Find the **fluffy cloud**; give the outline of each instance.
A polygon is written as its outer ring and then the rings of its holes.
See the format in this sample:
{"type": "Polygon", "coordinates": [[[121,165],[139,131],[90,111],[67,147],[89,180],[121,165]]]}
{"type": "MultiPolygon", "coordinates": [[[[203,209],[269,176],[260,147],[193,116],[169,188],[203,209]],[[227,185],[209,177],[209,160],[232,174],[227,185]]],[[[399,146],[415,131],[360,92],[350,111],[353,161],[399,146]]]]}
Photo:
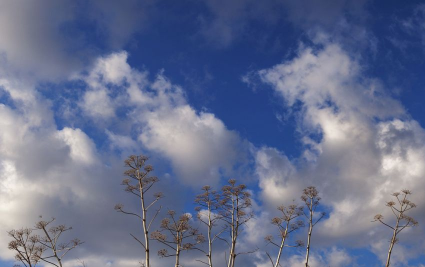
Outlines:
{"type": "MultiPolygon", "coordinates": [[[[161,71],[152,82],[148,78],[148,73],[135,70],[128,65],[126,52],[120,52],[98,60],[92,71],[86,76],[79,77],[87,83],[88,88],[83,97],[82,105],[84,113],[96,119],[112,117],[116,110],[124,107],[128,110],[123,119],[129,121],[131,128],[139,128],[138,139],[147,149],[160,153],[170,160],[176,173],[185,183],[199,186],[205,183],[216,184],[222,175],[230,175],[234,164],[238,161],[238,151],[243,148],[239,136],[235,132],[228,130],[224,124],[211,113],[195,111],[186,101],[182,88],[171,83],[161,71]],[[88,103],[86,99],[93,99],[94,104],[88,103]]],[[[115,134],[111,131],[107,134],[116,142],[115,134]]],[[[127,144],[132,142],[125,140],[127,144]]]]}
{"type": "Polygon", "coordinates": [[[293,178],[296,173],[296,169],[286,156],[275,149],[266,147],[263,147],[256,152],[255,163],[256,161],[256,173],[259,179],[259,185],[262,189],[262,198],[266,200],[266,203],[271,204],[274,208],[285,203],[291,202],[294,198],[298,198],[298,194],[303,188],[293,178]]]}
{"type": "MultiPolygon", "coordinates": [[[[321,250],[320,253],[313,253],[309,259],[309,266],[314,267],[327,266],[332,267],[336,267],[353,266],[353,259],[349,256],[347,252],[342,249],[339,249],[335,247],[330,248],[332,249],[326,250],[321,250]]],[[[287,267],[300,267],[305,266],[305,259],[304,255],[292,255],[287,262],[282,264],[282,266],[287,267]]]]}
{"type": "Polygon", "coordinates": [[[57,137],[62,140],[63,140],[66,145],[69,149],[69,154],[72,159],[73,160],[84,164],[91,165],[95,162],[96,158],[95,153],[95,146],[92,140],[83,132],[79,129],[65,128],[57,132],[57,137]]]}
{"type": "Polygon", "coordinates": [[[151,150],[156,150],[163,153],[172,160],[174,168],[178,173],[180,177],[188,183],[194,183],[198,186],[205,183],[217,184],[222,172],[229,174],[231,173],[232,165],[237,161],[237,155],[236,146],[239,141],[236,133],[227,130],[223,123],[211,113],[203,113],[197,114],[190,106],[186,105],[172,110],[171,113],[163,114],[151,114],[147,120],[147,124],[140,136],[140,140],[151,150]]]}
{"type": "MultiPolygon", "coordinates": [[[[269,84],[282,99],[286,107],[299,113],[297,129],[305,146],[303,157],[290,162],[285,155],[271,148],[258,149],[256,158],[257,172],[263,192],[263,199],[275,205],[279,200],[284,201],[299,195],[303,186],[311,184],[317,186],[323,198],[323,203],[331,209],[329,216],[318,229],[318,235],[322,237],[322,242],[327,239],[345,239],[358,246],[368,246],[362,240],[367,236],[379,239],[386,238],[389,233],[373,230],[380,226],[370,223],[375,213],[382,213],[390,218],[390,211],[383,206],[392,193],[408,187],[416,194],[425,188],[423,178],[425,174],[425,165],[422,160],[425,153],[425,131],[419,124],[408,116],[401,105],[387,94],[378,81],[366,76],[360,64],[337,45],[331,43],[318,50],[303,47],[295,59],[258,72],[263,82],[269,84]]],[[[419,197],[413,194],[413,201],[417,201],[420,208],[424,206],[419,197]]],[[[418,210],[413,213],[423,219],[418,210]]]]}
{"type": "MultiPolygon", "coordinates": [[[[96,266],[136,266],[140,260],[133,257],[140,251],[128,235],[128,230],[138,234],[139,226],[137,222],[122,217],[112,210],[116,202],[122,202],[130,209],[138,209],[137,204],[124,196],[119,185],[122,174],[122,155],[147,151],[155,158],[162,158],[165,163],[159,164],[158,170],[171,169],[178,179],[165,172],[156,173],[162,181],[160,190],[167,196],[167,208],[180,210],[187,197],[177,194],[183,190],[182,183],[198,186],[207,183],[216,184],[224,173],[230,174],[237,159],[240,139],[236,132],[228,130],[224,124],[211,113],[195,111],[186,101],[183,89],[172,84],[161,71],[152,82],[148,78],[148,73],[135,70],[128,65],[126,52],[119,52],[98,59],[89,73],[73,77],[87,85],[83,93],[66,100],[76,107],[77,120],[70,123],[54,110],[51,101],[44,96],[32,84],[9,78],[0,80],[1,92],[8,100],[0,106],[0,198],[0,211],[9,216],[0,222],[1,240],[8,240],[7,230],[22,227],[31,227],[41,214],[46,218],[56,216],[58,222],[74,226],[72,234],[88,242],[80,249],[73,252],[88,264],[96,266]],[[85,131],[86,121],[101,134],[106,137],[106,147],[99,145],[92,136],[93,132],[85,131]],[[65,126],[59,129],[57,123],[58,117],[65,126]],[[124,125],[123,129],[112,127],[117,124],[124,125]],[[115,242],[122,244],[118,250],[115,242]]],[[[0,252],[0,257],[11,260],[13,254],[4,247],[0,252]]],[[[160,264],[168,264],[172,259],[153,259],[160,264]]],[[[69,266],[80,266],[79,262],[71,261],[69,266]]],[[[194,260],[191,266],[198,266],[194,260]]],[[[158,249],[154,243],[153,251],[158,249]]]]}

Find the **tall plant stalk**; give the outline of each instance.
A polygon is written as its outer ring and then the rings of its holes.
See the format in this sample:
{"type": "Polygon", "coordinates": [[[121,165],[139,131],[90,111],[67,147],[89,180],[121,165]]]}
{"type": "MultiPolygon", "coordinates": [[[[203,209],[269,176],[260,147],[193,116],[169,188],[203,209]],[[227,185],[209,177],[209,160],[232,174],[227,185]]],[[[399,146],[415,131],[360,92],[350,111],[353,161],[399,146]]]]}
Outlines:
{"type": "Polygon", "coordinates": [[[385,222],[383,215],[377,214],[374,218],[374,222],[377,221],[391,229],[392,229],[392,235],[388,251],[386,263],[385,267],[389,267],[392,253],[394,246],[398,241],[398,236],[400,232],[406,228],[411,227],[417,226],[418,222],[413,218],[405,214],[410,210],[417,206],[407,198],[411,194],[411,190],[403,190],[400,192],[396,192],[391,195],[396,198],[397,202],[393,201],[387,201],[386,206],[390,208],[395,217],[395,226],[392,226],[385,222]]]}
{"type": "Polygon", "coordinates": [[[305,267],[308,267],[311,245],[311,239],[314,226],[325,216],[324,212],[320,213],[319,217],[315,219],[314,217],[317,208],[321,199],[319,196],[317,189],[313,186],[309,186],[303,190],[303,194],[302,194],[301,198],[307,208],[307,213],[303,212],[308,221],[309,228],[308,231],[307,243],[306,252],[305,263],[305,267]]]}
{"type": "Polygon", "coordinates": [[[218,213],[220,205],[220,194],[213,190],[207,185],[202,188],[203,193],[196,196],[195,203],[200,205],[194,209],[198,212],[197,217],[200,222],[205,225],[207,229],[207,233],[208,251],[201,250],[207,257],[207,262],[198,259],[198,261],[210,267],[213,267],[212,255],[213,247],[213,243],[221,234],[225,230],[218,231],[217,233],[213,233],[213,227],[216,226],[216,222],[222,218],[218,213]]]}
{"type": "Polygon", "coordinates": [[[295,245],[286,245],[285,243],[290,234],[300,228],[304,226],[304,222],[301,220],[295,220],[303,214],[303,207],[294,204],[287,207],[283,206],[279,206],[278,209],[281,213],[281,216],[273,218],[271,223],[277,227],[279,231],[279,236],[280,242],[276,243],[271,235],[264,238],[269,244],[273,245],[278,248],[278,252],[274,263],[269,253],[266,252],[273,267],[279,267],[282,253],[284,247],[298,247],[303,246],[303,242],[301,240],[297,240],[295,245]]]}
{"type": "MultiPolygon", "coordinates": [[[[253,213],[249,209],[251,206],[251,194],[246,190],[246,186],[244,184],[236,185],[236,180],[232,179],[228,181],[228,185],[223,186],[222,191],[222,198],[220,204],[221,213],[220,211],[221,219],[226,223],[230,236],[230,242],[224,239],[229,245],[229,257],[227,261],[227,267],[234,267],[236,258],[240,253],[236,253],[236,245],[243,226],[253,217],[253,213]]],[[[243,252],[244,254],[253,252],[243,252]]]]}
{"type": "Polygon", "coordinates": [[[141,209],[141,215],[124,210],[124,206],[122,204],[118,204],[114,207],[116,211],[139,218],[142,222],[144,241],[142,241],[134,235],[130,234],[143,248],[145,253],[145,260],[144,267],[150,267],[150,242],[149,232],[153,222],[162,208],[157,209],[154,215],[148,223],[148,210],[162,197],[162,193],[155,193],[152,201],[148,202],[147,197],[147,192],[151,189],[154,184],[158,182],[158,177],[148,175],[153,171],[152,165],[146,165],[147,157],[142,155],[141,156],[131,155],[125,161],[125,166],[129,168],[124,173],[125,176],[130,177],[123,180],[122,185],[125,185],[125,191],[134,195],[140,199],[141,209]],[[132,180],[136,182],[134,185],[132,180]]]}

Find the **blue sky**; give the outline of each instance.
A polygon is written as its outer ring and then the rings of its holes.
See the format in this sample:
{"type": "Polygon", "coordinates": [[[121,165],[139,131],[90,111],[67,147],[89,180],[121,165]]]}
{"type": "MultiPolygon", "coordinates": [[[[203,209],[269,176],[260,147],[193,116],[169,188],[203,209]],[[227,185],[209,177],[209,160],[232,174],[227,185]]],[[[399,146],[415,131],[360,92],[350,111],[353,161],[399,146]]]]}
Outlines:
{"type": "MultiPolygon", "coordinates": [[[[259,253],[241,256],[239,264],[243,266],[268,266],[264,236],[270,234],[270,220],[276,213],[276,206],[298,200],[304,186],[315,185],[322,194],[322,207],[328,214],[315,230],[311,266],[383,266],[390,233],[380,225],[371,223],[375,214],[391,215],[384,205],[393,192],[406,188],[413,189],[412,199],[419,206],[411,213],[419,222],[419,227],[404,231],[393,257],[394,266],[424,267],[424,244],[422,239],[425,205],[421,192],[425,190],[425,87],[425,4],[421,1],[280,0],[124,1],[49,1],[28,2],[11,0],[0,3],[0,209],[4,218],[0,223],[0,235],[5,244],[0,247],[0,266],[13,266],[13,253],[7,249],[7,230],[32,226],[40,214],[74,226],[73,234],[87,243],[71,254],[67,266],[80,266],[73,259],[81,258],[90,266],[137,266],[141,252],[127,233],[139,230],[137,223],[114,212],[114,203],[122,203],[137,210],[137,202],[124,193],[120,185],[124,168],[122,161],[130,154],[147,154],[161,182],[156,186],[167,195],[161,206],[193,214],[193,199],[203,184],[209,184],[218,189],[230,177],[247,184],[253,194],[255,216],[241,237],[241,249],[260,247],[259,253]]],[[[288,249],[285,253],[284,267],[302,266],[304,249],[288,249]]],[[[184,258],[185,266],[197,266],[196,254],[186,254],[184,258]]],[[[157,267],[169,264],[166,259],[154,258],[157,267]]],[[[223,255],[225,246],[217,244],[217,259],[223,255]]],[[[305,239],[305,229],[299,231],[294,238],[305,239]]]]}

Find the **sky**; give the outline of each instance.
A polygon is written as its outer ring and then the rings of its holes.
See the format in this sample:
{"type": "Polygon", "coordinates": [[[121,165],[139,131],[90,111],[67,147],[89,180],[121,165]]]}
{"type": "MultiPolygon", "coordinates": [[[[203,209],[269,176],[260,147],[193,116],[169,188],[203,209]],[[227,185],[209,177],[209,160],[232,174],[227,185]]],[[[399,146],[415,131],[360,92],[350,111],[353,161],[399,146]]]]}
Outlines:
{"type": "MultiPolygon", "coordinates": [[[[79,267],[81,258],[88,266],[134,267],[143,259],[143,251],[128,233],[141,234],[138,222],[113,210],[116,202],[138,211],[138,201],[123,191],[124,158],[133,154],[146,154],[160,181],[154,189],[165,193],[160,206],[195,215],[193,200],[204,184],[219,189],[230,177],[246,185],[252,194],[254,217],[247,225],[238,247],[241,251],[259,248],[257,252],[239,256],[237,266],[262,267],[271,265],[264,251],[275,252],[263,239],[273,231],[269,220],[278,213],[275,207],[299,201],[303,188],[312,185],[321,193],[321,209],[328,214],[314,229],[312,244],[311,267],[328,266],[383,266],[392,232],[378,223],[372,223],[375,214],[380,213],[390,220],[391,212],[385,205],[393,192],[410,189],[417,207],[410,212],[420,225],[402,232],[392,258],[392,266],[424,267],[425,183],[425,7],[424,1],[321,0],[225,0],[64,1],[46,0],[34,1],[6,0],[0,3],[0,164],[0,241],[0,266],[14,266],[14,253],[7,248],[9,230],[34,226],[40,215],[74,227],[66,238],[78,237],[86,243],[69,254],[66,266],[79,267]]],[[[291,248],[284,251],[283,267],[302,267],[305,250],[291,248]]],[[[183,255],[184,267],[198,267],[200,254],[190,252],[183,255]]],[[[215,260],[220,263],[226,250],[225,244],[217,243],[215,260]]],[[[170,266],[172,259],[160,259],[154,253],[153,266],[170,266]]],[[[293,239],[306,239],[306,228],[295,233],[293,239]]],[[[161,249],[160,244],[154,243],[154,250],[161,249]]]]}

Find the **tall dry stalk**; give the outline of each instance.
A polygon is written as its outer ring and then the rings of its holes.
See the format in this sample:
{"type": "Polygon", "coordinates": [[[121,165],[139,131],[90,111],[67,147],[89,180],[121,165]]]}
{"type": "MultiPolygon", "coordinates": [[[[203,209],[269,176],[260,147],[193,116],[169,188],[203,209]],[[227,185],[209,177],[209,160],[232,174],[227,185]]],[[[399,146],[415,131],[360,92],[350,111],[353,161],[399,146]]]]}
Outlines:
{"type": "Polygon", "coordinates": [[[407,198],[412,193],[408,190],[403,190],[400,192],[396,192],[391,195],[396,198],[397,202],[391,201],[387,202],[386,206],[390,208],[396,219],[395,222],[395,226],[391,226],[383,221],[384,217],[380,214],[377,214],[374,218],[374,222],[377,221],[390,228],[393,232],[387,256],[386,267],[390,267],[390,261],[392,253],[394,246],[398,241],[397,237],[400,232],[406,228],[416,226],[418,225],[418,222],[413,218],[407,215],[405,213],[417,206],[407,198]]]}
{"type": "Polygon", "coordinates": [[[197,260],[211,267],[213,267],[212,256],[212,249],[213,243],[220,235],[224,230],[218,231],[217,233],[213,233],[213,227],[216,226],[216,222],[222,218],[218,213],[220,206],[220,194],[213,190],[207,185],[202,188],[203,193],[196,196],[195,203],[200,205],[194,209],[198,211],[197,216],[198,220],[207,227],[207,233],[208,251],[201,250],[207,257],[208,262],[197,260]]]}
{"type": "Polygon", "coordinates": [[[55,220],[55,218],[52,219],[48,221],[41,220],[36,225],[34,229],[27,228],[18,230],[9,231],[8,234],[14,239],[9,244],[9,249],[16,251],[15,259],[21,262],[25,267],[35,267],[38,263],[42,261],[57,267],[63,267],[63,258],[71,251],[83,243],[78,238],[65,243],[60,242],[61,235],[66,232],[72,229],[72,227],[68,227],[64,225],[50,226],[55,220]],[[33,234],[36,230],[39,234],[33,234]]]}
{"type": "Polygon", "coordinates": [[[33,234],[32,235],[33,229],[27,228],[16,230],[12,230],[8,232],[8,235],[14,239],[9,242],[8,249],[16,251],[15,259],[20,262],[26,267],[35,267],[40,262],[42,254],[46,250],[43,246],[39,244],[40,236],[33,234]]]}
{"type": "Polygon", "coordinates": [[[159,181],[157,177],[148,175],[153,171],[153,166],[145,164],[149,157],[141,155],[140,156],[132,155],[125,160],[125,166],[129,168],[124,173],[125,176],[130,177],[123,180],[122,184],[126,186],[125,191],[134,195],[140,199],[141,207],[141,215],[124,210],[124,206],[121,204],[117,204],[114,209],[119,212],[137,217],[142,221],[143,232],[144,236],[144,243],[134,235],[130,234],[143,248],[145,252],[145,267],[150,267],[150,257],[149,232],[153,222],[157,216],[161,208],[159,208],[148,223],[147,214],[149,209],[162,197],[162,193],[155,193],[152,201],[147,203],[147,192],[151,189],[153,185],[159,181]],[[135,184],[131,183],[135,180],[135,184]]]}
{"type": "Polygon", "coordinates": [[[72,227],[68,227],[64,225],[53,226],[49,227],[50,224],[55,221],[55,217],[49,221],[40,221],[36,224],[35,228],[42,231],[43,234],[41,236],[39,242],[42,245],[48,250],[52,251],[52,255],[40,257],[42,261],[46,262],[58,267],[62,267],[63,265],[62,261],[65,255],[75,248],[83,243],[78,239],[74,239],[66,243],[59,243],[59,240],[62,234],[72,229],[72,227]],[[57,263],[53,263],[50,259],[52,258],[56,259],[57,263]]]}
{"type": "Polygon", "coordinates": [[[202,234],[199,233],[197,229],[193,228],[190,223],[191,216],[188,214],[183,214],[177,218],[174,211],[170,210],[168,213],[168,218],[164,218],[161,223],[161,231],[156,231],[151,234],[151,238],[161,243],[174,252],[173,254],[168,253],[168,249],[163,249],[157,252],[160,257],[175,257],[175,267],[180,267],[180,260],[181,252],[191,250],[197,249],[197,245],[206,241],[202,234]],[[192,239],[196,242],[188,242],[187,239],[192,239]],[[171,234],[168,236],[163,232],[171,234]]]}
{"type": "MultiPolygon", "coordinates": [[[[237,185],[235,179],[228,180],[228,185],[223,186],[222,191],[222,197],[220,205],[221,213],[220,211],[221,218],[227,226],[230,236],[230,242],[224,239],[221,239],[228,243],[229,247],[229,257],[227,263],[227,267],[234,267],[235,263],[236,257],[241,254],[236,252],[236,246],[238,238],[241,233],[243,226],[253,217],[253,213],[249,209],[251,206],[251,194],[246,190],[246,186],[242,184],[237,185]]],[[[244,254],[253,252],[243,252],[244,254]]]]}
{"type": "Polygon", "coordinates": [[[308,221],[309,228],[308,233],[307,245],[306,250],[305,267],[309,267],[308,266],[311,244],[311,238],[314,226],[326,215],[323,211],[317,218],[314,218],[315,213],[321,199],[317,190],[314,186],[309,186],[303,190],[303,194],[302,194],[301,198],[307,208],[308,212],[307,213],[303,212],[308,221]]]}
{"type": "Polygon", "coordinates": [[[279,231],[279,243],[277,243],[273,240],[273,236],[268,236],[264,238],[268,243],[273,245],[278,248],[278,253],[276,257],[276,261],[274,263],[269,253],[266,253],[269,258],[271,262],[272,266],[276,267],[280,266],[280,261],[282,253],[284,247],[298,247],[303,246],[303,242],[301,240],[297,240],[295,245],[286,245],[285,242],[291,233],[304,226],[304,222],[301,220],[295,220],[303,214],[303,207],[293,204],[287,207],[285,206],[279,206],[278,209],[281,213],[281,216],[272,219],[271,223],[277,227],[279,231]]]}

